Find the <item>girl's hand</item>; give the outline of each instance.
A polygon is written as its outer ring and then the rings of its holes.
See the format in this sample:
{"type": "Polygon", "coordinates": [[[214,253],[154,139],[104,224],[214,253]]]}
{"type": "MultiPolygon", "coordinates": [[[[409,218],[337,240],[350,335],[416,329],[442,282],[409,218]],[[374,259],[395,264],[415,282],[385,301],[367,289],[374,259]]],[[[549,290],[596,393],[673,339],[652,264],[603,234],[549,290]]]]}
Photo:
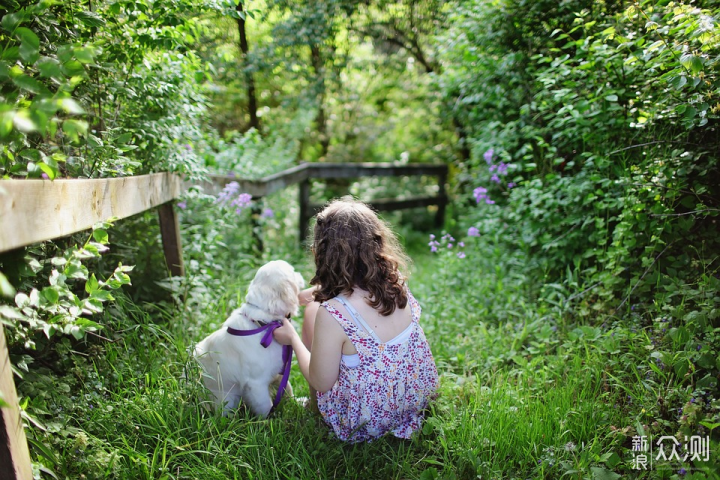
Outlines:
{"type": "Polygon", "coordinates": [[[292,345],[293,340],[300,337],[290,321],[287,319],[283,319],[283,325],[273,331],[273,336],[275,340],[279,343],[283,345],[292,345]]]}
{"type": "Polygon", "coordinates": [[[300,291],[298,295],[299,304],[302,306],[306,306],[313,301],[313,295],[315,291],[319,287],[314,286],[301,291],[300,291]]]}

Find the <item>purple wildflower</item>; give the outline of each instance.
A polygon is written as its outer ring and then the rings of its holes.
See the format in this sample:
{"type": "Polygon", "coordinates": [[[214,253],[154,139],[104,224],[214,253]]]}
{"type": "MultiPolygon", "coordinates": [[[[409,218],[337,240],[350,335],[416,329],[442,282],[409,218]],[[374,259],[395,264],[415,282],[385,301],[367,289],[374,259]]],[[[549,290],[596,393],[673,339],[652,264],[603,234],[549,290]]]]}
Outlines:
{"type": "Polygon", "coordinates": [[[243,210],[245,208],[249,206],[252,200],[252,196],[247,193],[242,193],[232,202],[232,206],[236,206],[236,213],[240,214],[243,210]]]}
{"type": "Polygon", "coordinates": [[[480,235],[479,229],[473,226],[468,229],[467,235],[471,237],[479,237],[480,235]]]}
{"type": "Polygon", "coordinates": [[[497,174],[493,174],[491,178],[491,182],[492,181],[495,183],[499,184],[502,182],[497,174]]]}
{"type": "Polygon", "coordinates": [[[447,247],[448,249],[452,249],[453,245],[452,243],[448,243],[447,247]]]}
{"type": "Polygon", "coordinates": [[[477,203],[480,203],[480,201],[487,198],[487,189],[483,187],[478,187],[473,190],[473,195],[475,198],[477,203]]]}
{"type": "Polygon", "coordinates": [[[261,217],[266,218],[273,218],[274,216],[274,211],[270,208],[265,208],[262,213],[261,216],[261,217]]]}
{"type": "Polygon", "coordinates": [[[490,172],[495,172],[498,168],[498,166],[493,164],[493,165],[490,166],[489,169],[490,172]]]}
{"type": "Polygon", "coordinates": [[[185,144],[184,146],[187,151],[188,151],[192,150],[192,146],[189,144],[185,144]]]}
{"type": "Polygon", "coordinates": [[[495,204],[495,201],[491,200],[490,198],[486,198],[485,200],[486,204],[493,205],[491,204],[495,204]]]}
{"type": "Polygon", "coordinates": [[[679,474],[683,476],[687,474],[687,472],[685,468],[681,468],[678,472],[679,474]]]}
{"type": "Polygon", "coordinates": [[[42,173],[41,176],[44,179],[49,179],[49,177],[46,173],[42,173]]]}
{"type": "Polygon", "coordinates": [[[462,259],[466,257],[466,254],[463,252],[458,252],[457,255],[458,258],[462,259]]]}
{"type": "Polygon", "coordinates": [[[483,156],[487,164],[490,165],[492,161],[494,153],[494,150],[491,148],[485,152],[483,156]]]}
{"type": "Polygon", "coordinates": [[[238,182],[233,181],[229,183],[224,187],[222,191],[218,196],[215,203],[225,204],[239,192],[240,186],[238,182]]]}
{"type": "Polygon", "coordinates": [[[429,240],[435,240],[435,238],[436,238],[434,234],[430,234],[429,238],[431,239],[429,240]]]}
{"type": "Polygon", "coordinates": [[[508,183],[507,187],[510,189],[514,188],[517,184],[515,182],[511,182],[509,183],[508,183]]]}
{"type": "Polygon", "coordinates": [[[461,247],[465,247],[464,241],[463,243],[462,241],[458,243],[458,246],[461,247]]]}
{"type": "Polygon", "coordinates": [[[508,170],[508,164],[502,162],[498,165],[497,169],[497,173],[500,175],[506,175],[508,170]]]}
{"type": "Polygon", "coordinates": [[[433,245],[432,245],[430,249],[430,251],[434,253],[435,252],[437,252],[437,246],[433,245]]]}
{"type": "Polygon", "coordinates": [[[185,209],[187,208],[187,203],[184,201],[182,201],[177,203],[177,207],[184,210],[185,209]]]}

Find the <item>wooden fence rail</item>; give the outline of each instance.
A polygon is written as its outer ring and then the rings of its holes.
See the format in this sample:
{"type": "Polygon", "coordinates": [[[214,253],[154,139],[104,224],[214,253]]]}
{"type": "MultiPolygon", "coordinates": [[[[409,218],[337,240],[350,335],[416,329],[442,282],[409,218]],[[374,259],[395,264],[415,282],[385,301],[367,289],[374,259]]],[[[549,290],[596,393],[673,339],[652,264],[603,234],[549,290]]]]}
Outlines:
{"type": "MultiPolygon", "coordinates": [[[[0,253],[32,244],[65,236],[91,228],[96,223],[113,217],[121,219],[158,207],[162,242],[168,269],[172,275],[184,275],[181,243],[177,217],[172,202],[184,191],[193,186],[199,186],[212,193],[218,191],[230,182],[238,182],[240,192],[249,193],[257,200],[295,184],[300,184],[299,200],[300,204],[299,235],[301,242],[306,239],[309,220],[323,206],[310,201],[311,179],[352,178],[375,176],[438,176],[438,195],[433,197],[376,200],[369,203],[379,211],[437,205],[436,222],[440,227],[444,222],[444,215],[447,199],[445,188],[448,171],[447,165],[411,164],[402,165],[369,163],[349,164],[305,163],[279,173],[256,180],[214,175],[206,182],[195,183],[184,181],[180,176],[166,172],[139,176],[107,179],[33,180],[0,180],[0,253]]],[[[32,469],[20,414],[4,332],[0,323],[0,390],[3,400],[11,406],[0,409],[0,479],[32,479],[32,469]]]]}

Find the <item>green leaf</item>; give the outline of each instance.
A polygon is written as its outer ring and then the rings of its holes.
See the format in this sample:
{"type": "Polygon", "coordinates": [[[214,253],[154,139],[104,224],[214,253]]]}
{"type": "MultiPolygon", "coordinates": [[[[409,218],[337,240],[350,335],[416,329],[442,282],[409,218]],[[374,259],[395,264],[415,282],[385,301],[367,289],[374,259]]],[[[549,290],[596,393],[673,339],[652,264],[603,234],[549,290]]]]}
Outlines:
{"type": "Polygon", "coordinates": [[[681,327],[677,328],[671,328],[669,334],[672,339],[677,343],[681,345],[685,344],[690,338],[690,334],[685,327],[681,327]]]}
{"type": "Polygon", "coordinates": [[[713,430],[718,427],[720,427],[720,423],[712,423],[705,421],[700,421],[699,423],[705,427],[712,431],[713,430]]]}
{"type": "Polygon", "coordinates": [[[605,97],[605,100],[612,102],[617,102],[618,100],[618,96],[613,94],[612,94],[605,97]]]}
{"type": "Polygon", "coordinates": [[[98,242],[103,244],[107,244],[109,241],[108,235],[106,230],[100,229],[95,229],[92,233],[94,239],[98,242]]]}
{"type": "Polygon", "coordinates": [[[16,292],[14,288],[3,274],[0,271],[0,295],[10,298],[14,297],[16,292]]]}
{"type": "Polygon", "coordinates": [[[36,34],[31,30],[25,27],[21,27],[16,30],[16,34],[21,38],[21,44],[19,48],[19,56],[29,64],[33,64],[39,59],[39,51],[40,41],[36,34]]]}
{"type": "Polygon", "coordinates": [[[13,125],[13,121],[15,114],[12,110],[7,112],[3,112],[0,116],[0,138],[6,137],[12,130],[13,125]]]}
{"type": "Polygon", "coordinates": [[[672,78],[669,83],[673,88],[678,89],[682,88],[687,82],[687,77],[683,75],[679,75],[677,76],[672,78]]]}
{"type": "Polygon", "coordinates": [[[703,62],[702,58],[698,56],[691,53],[686,53],[680,57],[680,62],[683,67],[695,74],[701,72],[703,69],[703,62]]]}
{"type": "Polygon", "coordinates": [[[48,176],[49,180],[54,180],[56,177],[58,172],[57,168],[53,168],[53,167],[43,162],[41,162],[36,165],[48,176]]]}
{"type": "Polygon", "coordinates": [[[70,60],[63,63],[61,67],[63,74],[69,77],[84,77],[86,73],[82,63],[76,60],[70,60]]]}
{"type": "Polygon", "coordinates": [[[85,25],[91,27],[100,27],[106,24],[105,20],[95,13],[90,11],[84,11],[82,12],[76,12],[75,17],[81,21],[85,25]]]}
{"type": "Polygon", "coordinates": [[[83,108],[72,98],[66,98],[58,100],[59,105],[66,113],[75,114],[84,114],[85,112],[83,108]]]}
{"type": "Polygon", "coordinates": [[[95,274],[92,274],[85,284],[85,291],[90,294],[94,292],[99,289],[99,284],[95,276],[95,274]]]}
{"type": "Polygon", "coordinates": [[[56,304],[59,300],[59,294],[56,288],[50,287],[46,287],[41,291],[41,295],[51,304],[56,304]]]}
{"type": "Polygon", "coordinates": [[[13,78],[13,83],[20,88],[31,92],[37,94],[42,93],[45,89],[43,85],[35,79],[27,75],[22,74],[22,75],[13,78]]]}
{"type": "Polygon", "coordinates": [[[10,33],[14,32],[17,27],[23,22],[26,15],[24,11],[4,15],[0,24],[4,29],[10,33]]]}
{"type": "Polygon", "coordinates": [[[15,62],[18,59],[19,55],[19,47],[17,46],[11,46],[13,47],[9,47],[2,51],[2,58],[3,60],[7,60],[11,62],[15,62]]]}
{"type": "MultiPolygon", "coordinates": [[[[41,455],[54,464],[60,463],[53,453],[52,450],[39,441],[29,437],[27,439],[28,443],[32,445],[33,451],[41,455]]],[[[42,429],[45,430],[44,426],[42,429]]]]}
{"type": "Polygon", "coordinates": [[[8,306],[4,305],[0,305],[0,316],[1,316],[10,320],[24,320],[25,316],[18,309],[8,306]]]}
{"type": "Polygon", "coordinates": [[[74,141],[78,142],[81,135],[83,136],[87,133],[88,127],[88,123],[84,121],[72,119],[68,119],[63,122],[62,129],[67,136],[74,141]]]}
{"type": "Polygon", "coordinates": [[[30,117],[30,113],[24,109],[16,112],[13,118],[13,122],[16,128],[23,133],[27,133],[35,131],[37,127],[30,117]]]}
{"type": "Polygon", "coordinates": [[[80,327],[76,325],[73,325],[70,329],[70,333],[75,339],[80,340],[84,337],[85,333],[85,330],[80,327]]]}
{"type": "Polygon", "coordinates": [[[105,290],[95,290],[91,295],[91,299],[100,301],[101,302],[110,301],[114,300],[114,298],[109,291],[105,290]]]}
{"type": "Polygon", "coordinates": [[[622,477],[618,474],[613,472],[602,467],[591,467],[592,476],[593,480],[616,480],[622,477]]]}
{"type": "Polygon", "coordinates": [[[80,62],[84,64],[92,64],[94,61],[94,53],[93,48],[87,47],[74,48],[74,55],[76,59],[80,62]]]}
{"type": "Polygon", "coordinates": [[[64,76],[62,72],[61,67],[58,61],[52,58],[48,57],[43,57],[38,61],[37,66],[41,77],[50,78],[50,77],[63,80],[64,76]]]}

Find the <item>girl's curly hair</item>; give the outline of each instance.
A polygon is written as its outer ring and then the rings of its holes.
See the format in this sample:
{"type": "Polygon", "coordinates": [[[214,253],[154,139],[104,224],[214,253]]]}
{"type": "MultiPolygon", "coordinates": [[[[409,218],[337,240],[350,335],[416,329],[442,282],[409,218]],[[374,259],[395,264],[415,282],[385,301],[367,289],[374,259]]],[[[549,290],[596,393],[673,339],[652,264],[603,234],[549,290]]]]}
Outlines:
{"type": "Polygon", "coordinates": [[[340,294],[352,294],[355,286],[371,293],[370,305],[385,317],[392,314],[396,308],[406,308],[408,298],[405,288],[405,276],[403,272],[407,267],[409,260],[391,229],[365,204],[359,201],[342,199],[334,201],[324,208],[317,216],[312,245],[316,267],[316,274],[309,283],[320,286],[314,293],[314,301],[323,302],[333,298],[340,294]]]}

